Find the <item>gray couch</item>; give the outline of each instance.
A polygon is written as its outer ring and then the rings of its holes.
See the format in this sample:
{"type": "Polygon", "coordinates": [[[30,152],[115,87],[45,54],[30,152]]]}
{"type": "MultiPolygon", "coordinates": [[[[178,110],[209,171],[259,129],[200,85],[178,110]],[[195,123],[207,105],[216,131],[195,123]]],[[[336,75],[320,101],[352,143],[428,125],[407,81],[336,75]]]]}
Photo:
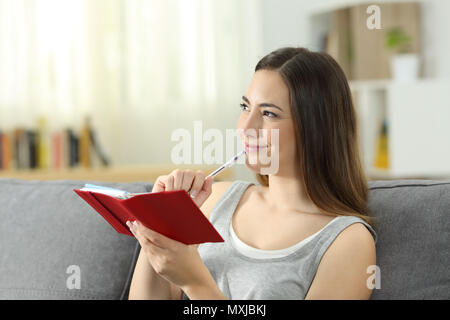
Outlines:
{"type": "MultiPolygon", "coordinates": [[[[135,192],[150,192],[153,184],[144,182],[128,183],[106,183],[91,181],[28,181],[13,179],[0,179],[0,299],[127,299],[132,274],[140,247],[134,238],[119,234],[98,214],[73,192],[73,188],[80,188],[86,183],[100,184],[135,192]]],[[[380,269],[380,288],[373,291],[371,299],[450,299],[450,182],[423,180],[370,181],[370,199],[369,206],[375,219],[375,229],[378,233],[377,254],[377,264],[380,269]]]]}

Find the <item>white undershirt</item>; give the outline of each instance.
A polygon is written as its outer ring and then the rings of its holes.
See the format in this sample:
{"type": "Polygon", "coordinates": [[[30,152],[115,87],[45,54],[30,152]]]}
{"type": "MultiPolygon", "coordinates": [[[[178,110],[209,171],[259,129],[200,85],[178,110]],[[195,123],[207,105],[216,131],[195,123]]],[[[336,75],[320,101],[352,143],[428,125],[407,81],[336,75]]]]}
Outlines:
{"type": "Polygon", "coordinates": [[[290,247],[278,250],[264,250],[258,249],[248,245],[239,239],[235,233],[231,222],[229,230],[233,246],[242,254],[251,258],[260,259],[275,258],[279,258],[287,256],[294,252],[305,245],[315,237],[319,235],[322,230],[323,230],[333,222],[337,220],[338,216],[332,220],[326,225],[318,231],[310,236],[304,239],[298,243],[290,247]]]}

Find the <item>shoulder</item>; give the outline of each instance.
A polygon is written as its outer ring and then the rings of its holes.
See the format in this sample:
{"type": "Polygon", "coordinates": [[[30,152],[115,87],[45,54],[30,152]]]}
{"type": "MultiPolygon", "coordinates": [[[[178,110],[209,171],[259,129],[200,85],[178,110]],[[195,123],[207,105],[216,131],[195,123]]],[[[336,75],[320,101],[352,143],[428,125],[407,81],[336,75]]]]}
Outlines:
{"type": "Polygon", "coordinates": [[[343,258],[348,258],[347,262],[353,265],[360,263],[370,262],[375,259],[375,242],[371,233],[363,223],[359,222],[356,222],[351,224],[342,230],[328,248],[322,258],[321,265],[342,263],[343,258]]]}
{"type": "Polygon", "coordinates": [[[325,252],[317,269],[314,279],[307,296],[307,299],[369,299],[371,294],[371,289],[367,287],[368,271],[369,266],[376,265],[376,250],[374,238],[371,233],[363,223],[356,222],[350,225],[341,231],[325,252]]]}
{"type": "Polygon", "coordinates": [[[361,222],[355,222],[343,229],[333,242],[332,246],[338,248],[345,248],[350,245],[355,246],[355,245],[360,247],[369,249],[373,247],[375,249],[375,242],[373,237],[371,233],[365,225],[361,222]]]}
{"type": "Polygon", "coordinates": [[[233,181],[220,181],[218,182],[214,182],[212,185],[212,190],[210,195],[206,201],[203,204],[200,209],[208,219],[211,211],[219,200],[233,183],[233,181]]]}

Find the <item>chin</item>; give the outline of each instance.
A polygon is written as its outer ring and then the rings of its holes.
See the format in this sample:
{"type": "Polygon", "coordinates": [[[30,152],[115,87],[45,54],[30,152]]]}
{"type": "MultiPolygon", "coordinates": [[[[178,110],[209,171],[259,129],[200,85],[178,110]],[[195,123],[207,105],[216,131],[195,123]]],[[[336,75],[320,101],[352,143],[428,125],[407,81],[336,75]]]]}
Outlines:
{"type": "Polygon", "coordinates": [[[263,150],[251,152],[247,150],[247,154],[245,162],[247,168],[253,172],[257,174],[266,175],[275,174],[279,173],[281,156],[278,149],[276,154],[273,153],[271,148],[269,148],[267,153],[267,150],[263,150]]]}
{"type": "Polygon", "coordinates": [[[245,165],[246,163],[246,167],[251,171],[255,173],[259,173],[262,166],[258,163],[254,164],[250,164],[247,158],[245,165]]]}
{"type": "Polygon", "coordinates": [[[278,172],[277,168],[272,168],[270,163],[268,164],[262,164],[259,162],[254,163],[250,163],[248,159],[246,159],[246,167],[251,171],[256,174],[266,175],[271,174],[277,174],[278,172]]]}

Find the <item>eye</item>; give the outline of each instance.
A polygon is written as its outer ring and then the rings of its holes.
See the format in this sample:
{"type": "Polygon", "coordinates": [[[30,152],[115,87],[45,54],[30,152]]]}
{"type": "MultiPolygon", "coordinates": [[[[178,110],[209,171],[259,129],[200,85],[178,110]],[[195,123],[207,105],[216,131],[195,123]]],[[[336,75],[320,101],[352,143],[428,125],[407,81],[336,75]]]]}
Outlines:
{"type": "Polygon", "coordinates": [[[244,111],[245,108],[248,108],[248,106],[242,103],[241,105],[240,103],[240,108],[244,111]]]}
{"type": "MultiPolygon", "coordinates": [[[[270,118],[275,118],[279,117],[274,113],[269,111],[264,111],[263,114],[264,115],[268,116],[270,118]]],[[[241,111],[248,111],[244,109],[249,107],[245,104],[243,103],[239,105],[241,106],[239,107],[243,110],[241,111]]]]}
{"type": "Polygon", "coordinates": [[[273,118],[277,117],[277,115],[273,113],[268,111],[264,111],[263,114],[270,114],[271,116],[269,117],[275,117],[273,118]]]}

